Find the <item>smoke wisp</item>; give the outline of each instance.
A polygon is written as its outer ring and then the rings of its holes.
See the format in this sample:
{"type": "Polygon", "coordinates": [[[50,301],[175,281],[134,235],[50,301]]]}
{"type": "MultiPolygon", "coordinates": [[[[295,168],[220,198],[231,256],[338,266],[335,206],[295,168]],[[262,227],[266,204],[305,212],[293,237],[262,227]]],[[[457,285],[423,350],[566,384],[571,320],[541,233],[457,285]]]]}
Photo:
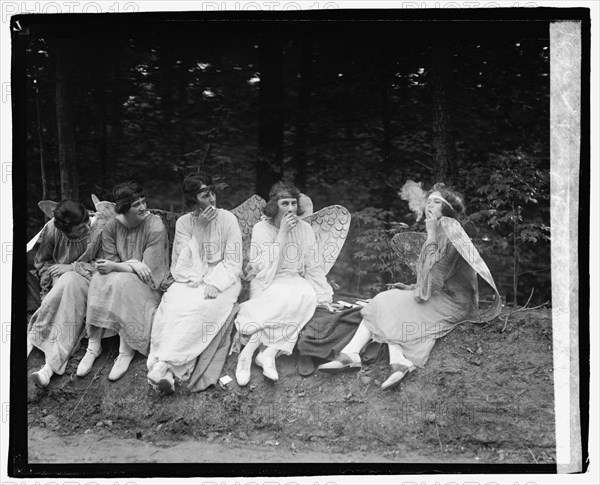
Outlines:
{"type": "Polygon", "coordinates": [[[418,183],[408,179],[407,182],[403,185],[398,193],[401,199],[407,201],[409,206],[410,210],[414,212],[416,216],[416,220],[419,221],[422,219],[426,202],[426,196],[427,192],[422,189],[422,182],[418,183]]]}

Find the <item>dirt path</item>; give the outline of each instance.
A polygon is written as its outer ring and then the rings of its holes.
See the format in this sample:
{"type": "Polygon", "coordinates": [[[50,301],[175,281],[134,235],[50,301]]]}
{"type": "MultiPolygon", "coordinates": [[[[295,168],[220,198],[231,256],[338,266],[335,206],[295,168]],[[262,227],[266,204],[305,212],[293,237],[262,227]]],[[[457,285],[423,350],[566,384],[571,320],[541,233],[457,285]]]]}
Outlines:
{"type": "MultiPolygon", "coordinates": [[[[30,458],[46,462],[89,460],[92,453],[94,462],[135,461],[171,461],[216,462],[225,454],[228,462],[265,462],[528,463],[555,463],[554,407],[551,318],[549,309],[520,313],[484,326],[465,324],[438,341],[426,366],[408,375],[398,388],[384,392],[378,387],[390,371],[385,357],[357,372],[333,376],[316,373],[305,379],[296,370],[296,355],[277,359],[281,380],[274,384],[264,379],[259,369],[253,366],[251,385],[241,389],[234,381],[225,388],[211,388],[201,393],[191,393],[180,386],[172,396],[160,396],[147,385],[145,360],[138,356],[123,379],[113,383],[106,379],[118,347],[108,347],[94,372],[96,379],[74,377],[82,350],[70,361],[64,376],[55,376],[47,389],[40,390],[28,384],[28,406],[30,458]]],[[[28,361],[29,373],[39,367],[44,357],[35,351],[28,361]]],[[[229,359],[222,373],[234,376],[236,361],[229,359]]]]}

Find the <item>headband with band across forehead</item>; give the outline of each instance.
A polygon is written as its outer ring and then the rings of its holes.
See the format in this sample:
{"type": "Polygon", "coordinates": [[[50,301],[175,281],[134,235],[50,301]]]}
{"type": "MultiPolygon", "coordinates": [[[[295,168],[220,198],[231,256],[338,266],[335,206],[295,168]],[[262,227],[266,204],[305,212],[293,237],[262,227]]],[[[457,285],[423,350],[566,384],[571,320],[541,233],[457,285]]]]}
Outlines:
{"type": "Polygon", "coordinates": [[[450,203],[444,198],[440,195],[435,195],[435,197],[432,193],[428,198],[428,200],[431,199],[437,199],[446,204],[452,209],[454,210],[454,209],[450,203]]]}
{"type": "Polygon", "coordinates": [[[121,207],[125,205],[130,204],[141,198],[145,198],[145,195],[143,191],[142,192],[136,193],[119,198],[115,200],[115,205],[121,207]]]}

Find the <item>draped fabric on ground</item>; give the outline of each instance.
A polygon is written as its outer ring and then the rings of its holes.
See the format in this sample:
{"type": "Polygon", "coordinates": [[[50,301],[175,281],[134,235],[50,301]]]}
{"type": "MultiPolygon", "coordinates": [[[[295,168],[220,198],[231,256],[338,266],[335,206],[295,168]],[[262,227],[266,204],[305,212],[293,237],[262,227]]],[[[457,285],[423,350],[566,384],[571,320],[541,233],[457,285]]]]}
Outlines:
{"type": "MultiPolygon", "coordinates": [[[[93,231],[88,235],[73,241],[54,226],[52,219],[42,231],[41,240],[35,259],[35,266],[40,275],[42,302],[31,318],[28,327],[28,341],[44,352],[47,363],[55,373],[60,375],[64,373],[69,356],[76,350],[83,334],[89,283],[94,270],[91,263],[100,247],[97,242],[101,234],[93,231]],[[48,269],[55,264],[72,264],[73,270],[53,279],[48,269]]],[[[36,285],[35,277],[30,285],[36,285]]]]}
{"type": "Polygon", "coordinates": [[[88,335],[101,335],[98,329],[106,329],[111,333],[118,333],[127,344],[144,355],[148,354],[152,322],[162,294],[160,288],[168,273],[168,241],[166,229],[158,216],[150,214],[136,227],[130,228],[116,218],[108,222],[104,228],[102,240],[103,257],[114,262],[143,262],[150,268],[152,275],[152,282],[147,285],[134,273],[114,272],[104,275],[95,273],[90,284],[86,319],[88,335]]]}
{"type": "MultiPolygon", "coordinates": [[[[364,324],[373,334],[373,339],[378,342],[398,344],[407,358],[418,366],[423,366],[427,361],[436,339],[444,336],[460,323],[471,319],[477,312],[478,297],[476,265],[481,272],[487,271],[489,277],[485,281],[495,286],[488,270],[481,258],[475,259],[472,255],[466,259],[462,254],[466,254],[463,248],[457,248],[454,243],[460,240],[463,245],[471,242],[456,220],[442,217],[435,242],[426,242],[422,248],[417,265],[417,283],[414,290],[394,289],[377,294],[362,312],[364,324]],[[448,236],[446,228],[451,228],[453,239],[448,236]]],[[[493,310],[484,314],[488,319],[496,316],[500,310],[497,305],[493,310]]]]}
{"type": "Polygon", "coordinates": [[[177,379],[187,380],[198,362],[200,366],[194,374],[194,386],[201,387],[215,383],[224,363],[217,351],[222,340],[231,333],[232,311],[241,289],[242,257],[242,237],[236,217],[228,211],[218,208],[217,217],[203,230],[197,223],[197,218],[188,213],[177,220],[171,268],[172,275],[175,281],[163,296],[154,320],[150,352],[147,363],[149,371],[157,361],[166,362],[177,379]],[[207,285],[215,286],[219,290],[216,299],[205,299],[204,295],[207,285]],[[217,360],[210,365],[206,360],[210,353],[217,360]],[[208,373],[204,381],[200,372],[202,365],[208,373]]]}
{"type": "Polygon", "coordinates": [[[333,292],[325,277],[319,255],[314,233],[309,224],[300,220],[297,226],[288,233],[282,242],[277,241],[279,230],[269,219],[263,218],[253,229],[250,255],[251,277],[250,300],[242,303],[236,321],[236,328],[240,334],[256,339],[265,345],[274,347],[287,355],[291,354],[298,337],[299,332],[312,316],[318,303],[330,302],[333,292]],[[279,244],[283,244],[281,252],[279,244]]]}

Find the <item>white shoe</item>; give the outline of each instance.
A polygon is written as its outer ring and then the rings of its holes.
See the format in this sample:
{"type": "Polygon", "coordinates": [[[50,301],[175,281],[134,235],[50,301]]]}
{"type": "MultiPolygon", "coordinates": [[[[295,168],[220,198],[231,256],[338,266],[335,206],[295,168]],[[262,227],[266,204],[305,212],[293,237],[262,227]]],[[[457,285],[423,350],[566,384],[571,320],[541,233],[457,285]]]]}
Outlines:
{"type": "Polygon", "coordinates": [[[276,382],[279,378],[275,365],[275,359],[268,361],[264,358],[262,351],[255,357],[255,363],[263,369],[263,375],[269,379],[276,382]]]}
{"type": "Polygon", "coordinates": [[[247,385],[249,383],[251,375],[251,358],[244,358],[240,355],[238,358],[238,361],[235,374],[238,385],[242,387],[247,385]]]}
{"type": "Polygon", "coordinates": [[[362,366],[361,360],[355,361],[352,356],[344,353],[340,353],[336,360],[323,364],[318,367],[318,371],[332,374],[339,373],[344,371],[353,370],[360,370],[362,366]]]}
{"type": "Polygon", "coordinates": [[[115,362],[109,374],[108,379],[112,381],[115,381],[119,379],[125,374],[129,367],[129,366],[135,355],[135,351],[130,354],[126,353],[119,353],[118,357],[115,360],[115,362]]]}
{"type": "Polygon", "coordinates": [[[44,388],[48,385],[53,374],[52,370],[48,364],[45,364],[39,371],[32,373],[30,377],[32,381],[37,387],[44,388]]]}
{"type": "Polygon", "coordinates": [[[394,387],[399,384],[402,379],[410,372],[411,372],[417,368],[414,365],[409,367],[405,365],[399,364],[391,364],[392,371],[393,371],[386,381],[383,382],[381,386],[382,390],[390,389],[394,387]]]}
{"type": "Polygon", "coordinates": [[[101,355],[103,351],[101,346],[97,352],[88,348],[86,353],[80,362],[77,368],[76,375],[79,377],[85,377],[91,370],[93,365],[96,358],[101,355]]]}
{"type": "Polygon", "coordinates": [[[152,369],[148,372],[147,376],[148,380],[152,382],[153,384],[158,385],[158,383],[165,375],[169,369],[168,364],[162,361],[158,361],[153,365],[152,369]]]}

